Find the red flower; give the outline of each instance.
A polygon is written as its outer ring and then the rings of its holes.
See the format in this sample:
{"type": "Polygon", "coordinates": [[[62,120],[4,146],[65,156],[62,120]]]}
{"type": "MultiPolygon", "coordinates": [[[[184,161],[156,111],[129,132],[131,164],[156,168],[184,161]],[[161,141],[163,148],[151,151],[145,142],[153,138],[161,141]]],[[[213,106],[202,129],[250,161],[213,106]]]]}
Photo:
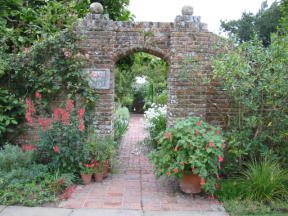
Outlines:
{"type": "Polygon", "coordinates": [[[43,127],[43,131],[44,131],[48,130],[51,126],[52,122],[52,119],[46,118],[38,118],[37,120],[39,125],[42,127],[43,127]]]}
{"type": "Polygon", "coordinates": [[[214,143],[213,142],[209,142],[209,146],[212,147],[214,146],[214,143]]]}
{"type": "Polygon", "coordinates": [[[205,180],[202,178],[201,177],[200,185],[202,185],[206,184],[205,180]]]}
{"type": "Polygon", "coordinates": [[[168,175],[166,176],[170,176],[171,174],[171,172],[169,170],[166,174],[168,175]]]}
{"type": "Polygon", "coordinates": [[[215,134],[216,133],[218,135],[222,132],[220,130],[216,130],[215,134]]]}
{"type": "Polygon", "coordinates": [[[191,170],[194,171],[197,169],[193,167],[192,166],[191,170]]]}
{"type": "Polygon", "coordinates": [[[196,136],[197,135],[200,133],[197,129],[195,132],[196,136]]]}
{"type": "Polygon", "coordinates": [[[66,110],[65,110],[61,108],[56,108],[54,111],[54,118],[58,121],[63,121],[64,123],[64,125],[68,125],[70,122],[69,123],[70,115],[66,110]]]}
{"type": "Polygon", "coordinates": [[[53,148],[54,152],[59,153],[60,153],[60,148],[57,146],[53,146],[53,148]]]}
{"type": "Polygon", "coordinates": [[[80,120],[83,119],[85,112],[85,108],[80,108],[78,111],[78,118],[76,119],[80,120]]]}
{"type": "Polygon", "coordinates": [[[179,171],[178,167],[177,169],[176,167],[173,171],[174,173],[178,173],[179,171]]]}
{"type": "Polygon", "coordinates": [[[36,148],[36,146],[29,144],[24,145],[22,146],[22,150],[29,151],[35,150],[36,148]]]}
{"type": "Polygon", "coordinates": [[[172,140],[173,136],[171,133],[165,133],[164,136],[171,140],[172,140]]]}
{"type": "Polygon", "coordinates": [[[73,100],[68,99],[66,102],[66,109],[69,113],[74,107],[74,105],[73,100]]]}
{"type": "Polygon", "coordinates": [[[96,165],[94,164],[86,164],[83,166],[88,167],[94,167],[96,165]]]}
{"type": "Polygon", "coordinates": [[[215,184],[216,189],[217,188],[220,188],[220,184],[215,184]]]}
{"type": "Polygon", "coordinates": [[[218,158],[218,162],[221,162],[225,159],[223,157],[219,156],[218,158]]]}
{"type": "Polygon", "coordinates": [[[83,132],[85,129],[84,121],[82,120],[80,120],[78,128],[79,128],[79,130],[83,132]]]}
{"type": "Polygon", "coordinates": [[[34,105],[32,101],[28,98],[25,99],[26,106],[27,104],[26,111],[26,115],[25,113],[26,120],[27,120],[29,124],[33,125],[34,123],[32,116],[32,115],[36,113],[36,110],[34,105]]]}
{"type": "Polygon", "coordinates": [[[178,149],[181,147],[177,146],[174,148],[174,152],[175,150],[176,152],[180,150],[178,149]]]}
{"type": "Polygon", "coordinates": [[[201,126],[202,123],[199,121],[195,124],[198,126],[201,126]]]}
{"type": "Polygon", "coordinates": [[[42,99],[42,95],[38,92],[36,92],[35,95],[36,98],[40,100],[42,99]]]}
{"type": "Polygon", "coordinates": [[[209,149],[209,146],[206,145],[205,148],[206,150],[209,149]]]}

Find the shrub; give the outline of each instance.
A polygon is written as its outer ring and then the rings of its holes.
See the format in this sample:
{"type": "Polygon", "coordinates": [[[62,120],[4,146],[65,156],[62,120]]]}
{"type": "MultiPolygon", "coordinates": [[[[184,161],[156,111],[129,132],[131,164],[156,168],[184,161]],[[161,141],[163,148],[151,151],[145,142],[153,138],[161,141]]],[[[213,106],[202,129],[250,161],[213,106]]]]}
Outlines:
{"type": "Polygon", "coordinates": [[[128,108],[119,106],[116,111],[115,114],[114,131],[114,138],[115,140],[119,140],[125,133],[128,129],[129,124],[130,114],[128,108]]]}
{"type": "Polygon", "coordinates": [[[200,120],[198,117],[191,117],[184,120],[177,121],[173,127],[169,128],[158,136],[158,147],[150,153],[149,158],[154,164],[154,169],[157,177],[163,176],[174,176],[178,178],[182,178],[184,172],[193,172],[201,177],[201,183],[204,190],[213,194],[216,188],[216,178],[219,178],[218,174],[218,170],[223,159],[223,149],[225,146],[223,138],[220,133],[222,133],[220,129],[200,120]]]}
{"type": "Polygon", "coordinates": [[[165,105],[160,105],[152,104],[152,107],[148,109],[145,113],[146,125],[146,129],[148,129],[152,140],[153,146],[156,147],[157,145],[157,141],[156,143],[157,138],[156,138],[161,132],[165,131],[167,123],[167,116],[166,118],[167,106],[165,105]]]}
{"type": "MultiPolygon", "coordinates": [[[[87,134],[86,135],[84,118],[85,114],[85,109],[83,108],[76,109],[72,100],[66,100],[66,108],[54,108],[53,117],[47,118],[35,116],[36,110],[32,101],[26,98],[27,107],[26,112],[26,118],[29,123],[30,124],[35,126],[36,124],[42,126],[38,134],[39,136],[39,140],[36,145],[35,153],[37,162],[47,164],[52,171],[59,171],[62,173],[79,173],[79,166],[81,162],[87,160],[88,156],[88,150],[86,145],[84,145],[87,134]]],[[[38,94],[39,100],[41,99],[39,92],[38,94]]]]}
{"type": "Polygon", "coordinates": [[[29,151],[23,151],[20,147],[8,144],[4,146],[3,150],[0,151],[0,171],[9,172],[14,169],[24,168],[28,168],[32,166],[34,162],[33,156],[33,152],[29,151]]]}

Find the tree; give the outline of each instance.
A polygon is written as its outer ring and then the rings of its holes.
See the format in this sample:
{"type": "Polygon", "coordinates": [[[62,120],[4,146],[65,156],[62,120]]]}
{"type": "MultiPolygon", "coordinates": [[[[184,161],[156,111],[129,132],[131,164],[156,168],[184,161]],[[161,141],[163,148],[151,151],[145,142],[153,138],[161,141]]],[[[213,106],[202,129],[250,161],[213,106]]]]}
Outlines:
{"type": "Polygon", "coordinates": [[[234,20],[226,22],[221,20],[221,27],[224,31],[233,35],[237,37],[240,42],[249,41],[253,39],[256,33],[260,38],[264,46],[269,46],[271,39],[270,37],[271,33],[276,32],[278,26],[280,22],[281,14],[280,7],[278,2],[274,2],[268,9],[267,1],[264,1],[260,9],[256,15],[254,15],[251,13],[243,12],[240,20],[234,20]]]}

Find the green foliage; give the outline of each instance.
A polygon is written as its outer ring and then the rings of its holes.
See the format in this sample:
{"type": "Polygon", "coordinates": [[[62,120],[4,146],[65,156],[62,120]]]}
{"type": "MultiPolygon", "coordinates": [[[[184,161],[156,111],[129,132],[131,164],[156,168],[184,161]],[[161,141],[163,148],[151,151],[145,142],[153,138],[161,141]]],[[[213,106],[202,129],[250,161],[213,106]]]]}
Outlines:
{"type": "Polygon", "coordinates": [[[251,13],[243,12],[241,19],[237,20],[227,21],[229,22],[222,21],[221,26],[224,31],[230,33],[234,35],[242,42],[249,41],[253,39],[256,33],[260,38],[264,46],[268,46],[270,43],[270,34],[276,32],[278,27],[281,15],[280,6],[279,8],[279,3],[275,1],[269,8],[266,0],[262,4],[261,8],[256,15],[251,13]]]}
{"type": "Polygon", "coordinates": [[[257,201],[272,201],[278,199],[283,200],[288,198],[288,171],[281,168],[279,164],[275,161],[266,158],[262,161],[258,162],[254,161],[249,163],[246,170],[242,172],[243,176],[240,180],[243,188],[241,196],[244,198],[257,201]]]}
{"type": "Polygon", "coordinates": [[[33,152],[27,151],[23,151],[20,147],[8,144],[4,146],[2,150],[0,150],[0,171],[9,172],[13,170],[13,169],[28,168],[32,165],[33,165],[34,161],[33,156],[33,152]]]}
{"type": "Polygon", "coordinates": [[[128,129],[129,123],[130,115],[129,111],[127,107],[123,107],[119,106],[116,110],[115,114],[114,129],[114,138],[116,141],[120,139],[125,133],[128,129]]]}
{"type": "Polygon", "coordinates": [[[202,188],[206,191],[213,194],[216,188],[216,178],[218,175],[218,168],[223,159],[223,139],[220,133],[220,128],[213,127],[207,123],[202,121],[197,117],[189,117],[191,118],[176,122],[175,125],[159,135],[158,148],[150,153],[149,158],[154,164],[154,169],[157,177],[163,176],[174,176],[178,178],[183,178],[183,172],[192,172],[198,175],[202,178],[202,188]]]}
{"type": "Polygon", "coordinates": [[[247,161],[250,158],[260,158],[260,156],[267,155],[278,158],[283,164],[287,164],[287,156],[288,150],[287,145],[287,135],[288,120],[287,109],[288,87],[287,83],[288,75],[287,66],[288,51],[288,35],[280,36],[274,35],[270,46],[266,48],[257,40],[250,42],[246,42],[236,47],[232,50],[228,47],[225,54],[213,62],[215,77],[220,79],[224,88],[234,103],[232,116],[229,116],[231,123],[227,126],[231,129],[227,134],[229,167],[236,172],[240,169],[243,161],[247,161]]]}
{"type": "Polygon", "coordinates": [[[8,90],[0,89],[0,143],[4,143],[4,139],[6,134],[9,132],[13,132],[13,127],[18,124],[17,120],[18,116],[23,115],[23,107],[21,102],[14,96],[16,95],[11,94],[8,90]]]}

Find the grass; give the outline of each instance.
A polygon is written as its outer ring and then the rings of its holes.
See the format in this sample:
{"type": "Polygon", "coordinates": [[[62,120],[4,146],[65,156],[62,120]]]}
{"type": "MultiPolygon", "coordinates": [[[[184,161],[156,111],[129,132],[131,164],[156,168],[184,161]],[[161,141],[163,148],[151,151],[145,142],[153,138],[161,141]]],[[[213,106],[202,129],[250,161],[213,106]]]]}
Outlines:
{"type": "Polygon", "coordinates": [[[269,216],[288,216],[288,202],[286,201],[282,201],[272,202],[268,204],[255,201],[247,200],[232,200],[228,201],[224,201],[224,207],[229,214],[231,216],[269,216]]]}

